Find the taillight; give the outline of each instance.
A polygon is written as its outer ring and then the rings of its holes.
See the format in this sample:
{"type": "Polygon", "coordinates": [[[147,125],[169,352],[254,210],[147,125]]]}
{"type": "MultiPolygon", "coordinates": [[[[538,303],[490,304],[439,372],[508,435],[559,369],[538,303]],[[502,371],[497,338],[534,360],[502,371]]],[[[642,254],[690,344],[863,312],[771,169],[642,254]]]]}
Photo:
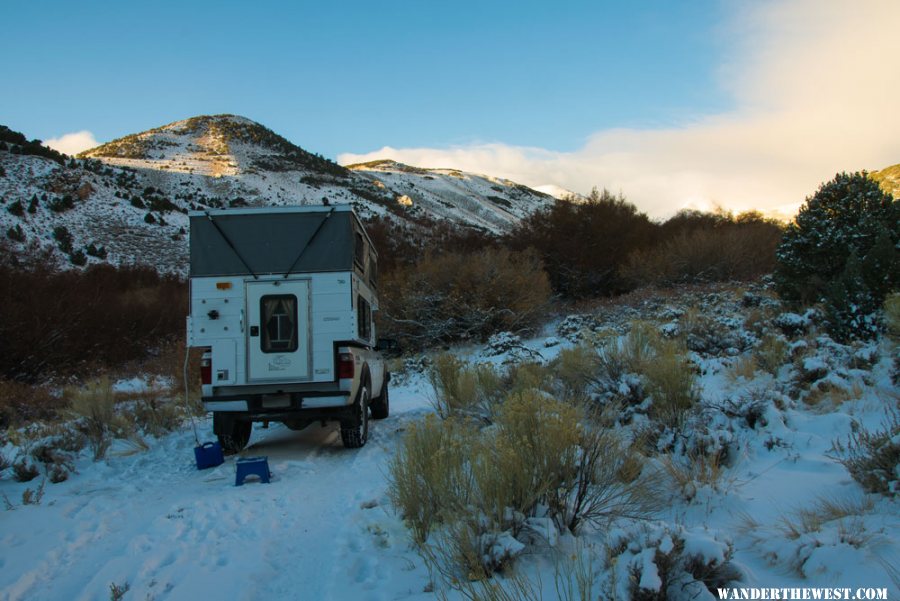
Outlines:
{"type": "Polygon", "coordinates": [[[201,385],[211,385],[212,381],[212,376],[211,353],[207,351],[203,353],[200,362],[200,367],[201,385]]]}
{"type": "Polygon", "coordinates": [[[338,363],[338,379],[352,379],[354,376],[354,356],[350,353],[340,353],[338,363]]]}

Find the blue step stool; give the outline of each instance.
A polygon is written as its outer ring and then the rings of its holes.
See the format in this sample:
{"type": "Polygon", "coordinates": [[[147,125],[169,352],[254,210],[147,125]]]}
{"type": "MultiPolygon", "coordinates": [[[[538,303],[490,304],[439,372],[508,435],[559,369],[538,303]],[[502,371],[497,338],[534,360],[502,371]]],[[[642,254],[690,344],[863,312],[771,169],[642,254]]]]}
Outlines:
{"type": "Polygon", "coordinates": [[[235,486],[239,486],[243,484],[246,477],[250,475],[257,475],[262,483],[269,483],[271,475],[269,469],[267,456],[249,457],[241,458],[236,461],[236,475],[235,486]]]}

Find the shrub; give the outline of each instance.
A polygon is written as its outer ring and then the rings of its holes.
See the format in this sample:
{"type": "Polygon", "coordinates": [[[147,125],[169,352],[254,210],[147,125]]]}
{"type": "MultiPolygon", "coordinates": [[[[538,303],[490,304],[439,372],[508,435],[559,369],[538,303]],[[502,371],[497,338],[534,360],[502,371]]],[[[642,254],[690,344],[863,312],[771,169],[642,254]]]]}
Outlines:
{"type": "Polygon", "coordinates": [[[388,493],[391,500],[412,531],[414,540],[420,544],[424,543],[431,531],[451,518],[470,502],[474,485],[466,463],[471,452],[472,437],[469,430],[461,423],[453,419],[441,421],[429,415],[424,421],[410,426],[399,449],[389,464],[388,493]]]}
{"type": "Polygon", "coordinates": [[[474,422],[452,417],[442,421],[430,416],[410,429],[390,465],[389,496],[408,524],[424,556],[442,573],[457,581],[485,578],[505,567],[525,546],[516,538],[540,509],[547,512],[551,528],[577,530],[584,524],[605,525],[616,517],[642,517],[654,509],[657,496],[642,463],[615,434],[597,425],[582,422],[584,415],[580,408],[535,389],[510,384],[512,391],[497,409],[493,426],[478,430],[474,422]]]}
{"type": "Polygon", "coordinates": [[[573,347],[562,349],[552,365],[553,374],[562,385],[562,391],[565,398],[576,398],[585,396],[590,385],[595,382],[600,368],[601,360],[596,349],[590,344],[583,342],[573,347]]]}
{"type": "Polygon", "coordinates": [[[716,598],[716,589],[742,579],[742,574],[732,562],[733,546],[729,543],[718,540],[705,532],[693,532],[682,527],[658,523],[640,523],[629,529],[621,529],[609,536],[607,553],[613,580],[618,589],[609,597],[646,601],[676,599],[716,598]]]}
{"type": "Polygon", "coordinates": [[[74,200],[71,195],[67,194],[60,198],[58,197],[53,199],[49,204],[50,210],[57,213],[61,213],[74,208],[74,200]]]}
{"type": "Polygon", "coordinates": [[[503,524],[506,511],[511,510],[530,516],[538,503],[547,503],[555,514],[564,516],[568,499],[560,492],[565,489],[564,483],[574,480],[577,442],[579,442],[578,413],[572,405],[550,398],[547,394],[531,389],[510,396],[500,408],[495,429],[486,434],[483,453],[474,461],[473,470],[480,495],[479,500],[482,511],[496,524],[503,524]]]}
{"type": "Polygon", "coordinates": [[[185,283],[173,277],[159,275],[151,268],[95,265],[82,272],[49,272],[41,267],[27,271],[0,264],[0,296],[4,309],[0,314],[0,340],[4,341],[0,359],[0,377],[25,382],[34,382],[54,374],[63,375],[80,374],[99,366],[118,366],[125,362],[142,358],[152,349],[169,339],[184,339],[184,317],[187,312],[187,293],[185,283]]]}
{"type": "Polygon", "coordinates": [[[600,527],[606,527],[616,518],[645,518],[660,508],[660,494],[656,486],[657,476],[646,472],[643,460],[612,430],[603,426],[596,420],[592,423],[584,424],[579,430],[573,478],[563,482],[557,490],[556,504],[559,505],[563,524],[574,534],[585,522],[600,527]]]}
{"type": "Polygon", "coordinates": [[[9,380],[0,379],[0,429],[15,427],[40,420],[51,420],[58,417],[60,410],[65,407],[65,400],[53,395],[48,388],[41,386],[34,386],[9,380]]]}
{"type": "Polygon", "coordinates": [[[644,366],[643,375],[646,391],[653,401],[651,408],[651,416],[667,426],[674,428],[680,427],[688,410],[694,407],[698,399],[698,392],[695,381],[695,375],[682,349],[676,341],[662,340],[656,346],[654,358],[644,366]]]}
{"type": "Polygon", "coordinates": [[[182,413],[178,405],[174,402],[161,399],[159,395],[159,389],[152,389],[139,394],[133,409],[134,425],[148,434],[158,437],[174,430],[182,423],[182,413]]]}
{"type": "MultiPolygon", "coordinates": [[[[681,228],[651,248],[639,250],[629,255],[621,268],[622,278],[632,286],[661,285],[741,280],[751,280],[773,271],[775,260],[775,250],[781,238],[781,227],[775,222],[758,217],[739,216],[736,220],[727,215],[719,220],[689,228],[681,228]]],[[[665,232],[667,223],[662,227],[665,232]]]]}
{"type": "Polygon", "coordinates": [[[730,348],[740,347],[742,343],[728,328],[715,319],[704,314],[697,307],[691,307],[679,318],[679,329],[688,350],[706,354],[721,354],[730,348]]]}
{"type": "Polygon", "coordinates": [[[815,560],[811,570],[807,563],[815,552],[846,552],[847,545],[856,549],[864,549],[880,532],[867,529],[868,515],[875,505],[871,498],[833,498],[821,497],[816,499],[807,507],[798,508],[781,516],[771,528],[761,524],[748,515],[744,517],[741,529],[750,535],[758,552],[774,564],[786,566],[802,577],[811,577],[820,571],[821,563],[815,560]]]}
{"type": "Polygon", "coordinates": [[[532,332],[538,327],[549,299],[549,283],[538,259],[533,253],[517,253],[504,250],[487,249],[471,255],[451,253],[441,256],[428,255],[414,266],[403,268],[383,279],[382,287],[386,292],[381,311],[383,330],[403,340],[405,348],[422,348],[452,341],[474,339],[484,340],[491,334],[501,331],[532,332]]]}
{"type": "Polygon", "coordinates": [[[884,312],[886,329],[889,335],[895,338],[900,338],[900,293],[894,293],[886,297],[884,304],[884,312]]]}
{"type": "Polygon", "coordinates": [[[501,380],[499,374],[489,365],[470,366],[453,355],[446,353],[436,357],[429,371],[429,379],[435,392],[434,407],[443,419],[461,413],[472,416],[489,417],[493,415],[493,406],[501,401],[501,380]]]}
{"type": "Polygon", "coordinates": [[[886,294],[900,285],[900,253],[897,249],[900,238],[900,205],[863,172],[851,174],[841,173],[820,188],[801,208],[794,222],[790,224],[776,253],[777,262],[775,280],[779,294],[787,300],[803,303],[825,301],[830,329],[839,339],[852,335],[871,336],[874,328],[857,329],[860,315],[869,315],[879,308],[886,294]]]}
{"type": "Polygon", "coordinates": [[[26,488],[22,494],[22,505],[39,505],[43,499],[46,480],[44,478],[38,486],[34,489],[26,488]]]}
{"type": "Polygon", "coordinates": [[[536,250],[548,272],[555,293],[570,298],[583,298],[626,292],[631,286],[619,275],[619,267],[623,257],[636,250],[647,247],[653,242],[656,228],[649,218],[621,196],[615,197],[607,191],[594,189],[585,202],[558,201],[546,210],[538,211],[525,218],[506,240],[511,247],[522,250],[530,248],[536,250]]]}
{"type": "Polygon", "coordinates": [[[26,458],[21,458],[13,463],[13,471],[15,480],[19,482],[29,482],[39,475],[38,467],[29,458],[25,457],[26,458]]]}
{"type": "Polygon", "coordinates": [[[74,250],[69,256],[70,261],[73,265],[78,266],[84,266],[87,262],[87,258],[83,250],[74,250]]]}
{"type": "Polygon", "coordinates": [[[833,456],[847,468],[853,478],[867,491],[892,496],[900,495],[900,410],[895,408],[889,411],[881,427],[874,430],[859,428],[849,436],[846,443],[836,439],[833,443],[833,456]]]}

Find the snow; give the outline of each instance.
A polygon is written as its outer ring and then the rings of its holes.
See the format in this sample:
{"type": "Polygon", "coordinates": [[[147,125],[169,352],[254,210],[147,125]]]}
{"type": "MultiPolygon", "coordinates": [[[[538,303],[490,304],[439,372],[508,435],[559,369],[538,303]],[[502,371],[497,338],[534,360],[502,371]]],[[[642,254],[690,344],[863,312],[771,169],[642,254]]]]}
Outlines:
{"type": "MultiPolygon", "coordinates": [[[[348,599],[383,589],[414,595],[425,587],[427,575],[410,547],[401,523],[389,509],[384,486],[385,467],[405,423],[428,410],[421,381],[392,391],[392,418],[373,424],[369,443],[358,452],[343,449],[337,429],[315,425],[297,433],[278,426],[255,430],[245,456],[267,456],[273,477],[270,485],[253,481],[234,487],[234,457],[216,468],[198,472],[193,461],[194,440],[189,428],[156,441],[148,452],[114,456],[99,464],[80,459],[76,473],[66,482],[47,486],[41,505],[18,505],[23,490],[36,484],[0,481],[0,490],[17,504],[14,510],[0,513],[0,599],[108,599],[110,583],[130,585],[128,598],[173,599],[219,598],[228,599],[348,599]]],[[[211,437],[211,421],[200,423],[201,436],[211,437]]]]}
{"type": "MultiPolygon", "coordinates": [[[[110,584],[130,586],[124,599],[311,599],[344,600],[433,599],[436,580],[419,556],[402,521],[387,499],[387,466],[408,426],[433,411],[423,357],[407,360],[408,370],[392,380],[390,418],[372,423],[369,443],[360,450],[344,450],[334,425],[294,432],[273,424],[268,430],[256,425],[246,456],[267,456],[273,476],[270,485],[253,481],[234,487],[234,457],[214,469],[197,471],[193,459],[194,438],[189,425],[152,442],[145,451],[118,444],[108,459],[95,463],[83,451],[68,481],[46,485],[40,504],[23,505],[23,492],[36,489],[40,482],[16,483],[7,469],[0,478],[0,491],[15,507],[0,513],[0,600],[109,599],[110,584]]],[[[577,541],[546,516],[526,517],[521,533],[486,533],[483,547],[495,562],[509,557],[552,600],[559,566],[554,554],[572,555],[590,565],[596,589],[627,597],[631,580],[651,592],[663,587],[661,556],[672,557],[677,570],[669,574],[689,598],[710,599],[709,593],[686,573],[687,558],[706,566],[720,566],[729,560],[743,577],[739,587],[880,587],[897,599],[896,565],[900,565],[900,514],[895,497],[865,493],[833,455],[833,445],[861,427],[877,429],[898,393],[889,376],[895,347],[885,343],[850,348],[819,337],[795,348],[801,373],[822,372],[831,382],[839,368],[859,383],[862,391],[829,408],[813,407],[791,396],[799,371],[787,365],[774,375],[758,372],[751,379],[725,377],[733,358],[694,354],[703,405],[696,432],[685,439],[669,434],[658,445],[730,450],[721,480],[700,485],[688,495],[674,489],[665,508],[648,521],[620,519],[607,530],[580,533],[577,541]],[[784,525],[824,501],[865,506],[858,515],[830,518],[794,537],[784,525]],[[851,356],[871,364],[867,371],[849,367],[851,356]],[[759,409],[753,425],[744,417],[759,409]]],[[[490,344],[453,349],[465,360],[501,366],[511,361],[551,360],[572,344],[573,325],[593,323],[591,319],[570,316],[548,327],[543,336],[529,340],[501,334],[490,344]]],[[[138,392],[154,384],[138,377],[117,383],[119,392],[138,392]]],[[[199,421],[201,440],[212,439],[211,421],[199,421]]],[[[610,315],[592,317],[606,327],[619,328],[610,315]]],[[[18,451],[9,441],[0,450],[9,461],[18,451]]],[[[449,590],[449,600],[464,598],[449,590]]]]}
{"type": "Polygon", "coordinates": [[[90,160],[101,164],[98,171],[79,158],[71,168],[43,158],[0,151],[0,163],[7,175],[0,178],[0,230],[21,226],[27,242],[10,243],[15,251],[25,253],[30,243],[51,251],[60,267],[70,267],[69,259],[57,249],[51,233],[56,226],[65,226],[72,235],[74,249],[82,249],[93,243],[106,249],[110,255],[104,260],[88,256],[88,263],[147,264],[168,272],[185,274],[187,266],[187,211],[200,206],[224,206],[241,197],[249,206],[319,205],[324,197],[334,204],[352,203],[362,218],[380,216],[409,225],[424,218],[461,224],[495,233],[507,232],[525,216],[554,202],[552,197],[507,180],[450,170],[426,170],[387,162],[374,166],[355,166],[343,177],[286,161],[280,148],[235,137],[226,139],[220,129],[221,122],[230,121],[240,127],[264,129],[246,118],[232,116],[208,118],[207,129],[186,127],[190,120],[176,122],[135,136],[145,144],[143,157],[99,156],[90,160]],[[131,205],[131,197],[141,197],[148,186],[175,205],[175,210],[155,210],[131,205]],[[45,194],[48,200],[39,202],[34,214],[13,215],[4,209],[18,200],[27,208],[33,195],[40,199],[45,194]],[[73,208],[57,214],[48,208],[48,202],[68,194],[75,199],[73,208]],[[147,224],[143,219],[151,212],[158,223],[147,224]],[[83,199],[80,190],[88,190],[83,199]]]}

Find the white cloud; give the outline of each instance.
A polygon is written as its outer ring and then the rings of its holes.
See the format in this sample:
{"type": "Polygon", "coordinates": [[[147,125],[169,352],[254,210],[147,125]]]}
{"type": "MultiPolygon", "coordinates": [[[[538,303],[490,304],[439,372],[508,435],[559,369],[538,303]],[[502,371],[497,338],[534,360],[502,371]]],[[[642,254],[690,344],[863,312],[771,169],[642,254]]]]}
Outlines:
{"type": "Polygon", "coordinates": [[[65,134],[57,138],[53,138],[42,141],[45,145],[58,151],[70,155],[75,155],[83,151],[98,146],[99,144],[92,133],[86,130],[65,134]]]}
{"type": "Polygon", "coordinates": [[[444,149],[386,147],[372,153],[340,155],[339,162],[348,163],[387,158],[424,167],[451,167],[509,178],[532,186],[551,184],[586,193],[594,185],[622,193],[651,216],[664,217],[683,207],[709,208],[716,205],[739,211],[753,208],[790,215],[822,183],[839,171],[874,170],[900,162],[900,38],[895,31],[900,19],[900,4],[894,0],[870,0],[861,4],[835,0],[793,0],[789,2],[749,3],[738,9],[723,29],[733,42],[719,69],[723,87],[733,96],[733,109],[674,127],[648,130],[620,129],[595,132],[582,148],[570,154],[494,143],[444,149]]]}

